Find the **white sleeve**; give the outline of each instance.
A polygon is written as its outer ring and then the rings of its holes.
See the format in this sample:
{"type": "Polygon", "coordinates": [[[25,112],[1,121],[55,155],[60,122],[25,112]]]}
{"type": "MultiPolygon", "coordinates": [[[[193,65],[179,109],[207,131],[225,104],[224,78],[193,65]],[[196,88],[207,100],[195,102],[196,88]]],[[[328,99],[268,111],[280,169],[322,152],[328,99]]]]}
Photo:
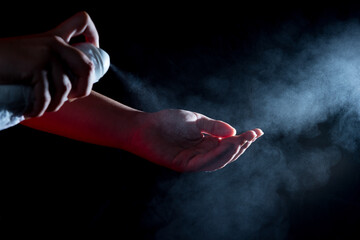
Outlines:
{"type": "Polygon", "coordinates": [[[31,98],[32,92],[32,88],[28,86],[20,85],[0,85],[0,130],[8,128],[15,125],[25,119],[23,115],[29,104],[31,98]]]}

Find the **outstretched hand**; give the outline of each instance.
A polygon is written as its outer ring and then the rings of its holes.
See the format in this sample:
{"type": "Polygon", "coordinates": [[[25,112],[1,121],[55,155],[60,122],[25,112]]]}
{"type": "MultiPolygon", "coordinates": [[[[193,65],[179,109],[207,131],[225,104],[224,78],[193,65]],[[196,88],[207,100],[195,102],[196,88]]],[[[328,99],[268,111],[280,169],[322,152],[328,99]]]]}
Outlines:
{"type": "Polygon", "coordinates": [[[211,119],[201,114],[183,110],[175,110],[169,109],[158,112],[146,114],[145,119],[141,120],[141,126],[132,137],[131,142],[134,152],[138,155],[155,163],[180,172],[193,171],[211,171],[219,169],[234,161],[241,156],[252,143],[263,134],[262,129],[254,129],[236,136],[236,130],[226,123],[221,121],[211,119]]]}

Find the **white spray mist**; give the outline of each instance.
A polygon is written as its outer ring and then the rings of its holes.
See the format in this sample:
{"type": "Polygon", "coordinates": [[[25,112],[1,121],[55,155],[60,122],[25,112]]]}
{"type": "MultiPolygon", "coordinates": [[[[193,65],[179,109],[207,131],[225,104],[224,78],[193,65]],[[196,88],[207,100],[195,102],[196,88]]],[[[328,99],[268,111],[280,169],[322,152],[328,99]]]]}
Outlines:
{"type": "MultiPolygon", "coordinates": [[[[260,127],[267,134],[249,149],[238,161],[215,173],[185,174],[179,178],[159,183],[159,194],[152,199],[146,218],[155,225],[162,226],[156,233],[156,239],[285,239],[288,227],[288,209],[286,198],[297,196],[302,192],[324,186],[330,178],[332,167],[342,159],[342,151],[355,151],[359,139],[360,121],[360,26],[357,21],[348,21],[324,27],[314,34],[303,32],[301,26],[288,24],[278,32],[259,38],[252,56],[253,61],[238,55],[231,56],[232,64],[219,70],[218,74],[200,79],[193,79],[189,72],[171,81],[177,87],[172,89],[162,86],[153,87],[149,82],[124,73],[118,76],[133,94],[139,93],[137,97],[143,110],[158,110],[166,107],[193,110],[230,123],[240,131],[260,127]],[[189,91],[189,85],[182,83],[181,79],[192,79],[192,84],[199,86],[203,89],[202,93],[189,91]],[[331,123],[327,123],[328,119],[333,119],[331,123]],[[327,125],[321,130],[321,124],[327,125]]],[[[187,66],[201,70],[201,65],[196,57],[189,56],[181,67],[187,66]]],[[[210,54],[211,61],[216,62],[216,57],[210,54]]]]}

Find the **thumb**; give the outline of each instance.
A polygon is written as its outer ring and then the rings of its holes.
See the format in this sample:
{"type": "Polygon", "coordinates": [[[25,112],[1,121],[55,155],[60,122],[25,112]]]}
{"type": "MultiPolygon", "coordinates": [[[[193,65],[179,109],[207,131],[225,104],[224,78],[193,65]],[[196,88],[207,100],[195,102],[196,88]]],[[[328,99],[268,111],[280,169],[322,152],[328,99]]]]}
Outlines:
{"type": "Polygon", "coordinates": [[[94,24],[89,15],[84,11],[77,13],[63,22],[51,31],[49,32],[61,37],[64,41],[69,42],[71,38],[76,36],[83,35],[87,41],[93,44],[97,47],[99,47],[99,38],[98,33],[94,24]]]}
{"type": "Polygon", "coordinates": [[[196,123],[199,130],[203,133],[219,137],[230,137],[235,135],[237,130],[233,128],[233,127],[226,123],[222,121],[212,119],[208,117],[198,113],[195,113],[197,117],[196,123]]]}

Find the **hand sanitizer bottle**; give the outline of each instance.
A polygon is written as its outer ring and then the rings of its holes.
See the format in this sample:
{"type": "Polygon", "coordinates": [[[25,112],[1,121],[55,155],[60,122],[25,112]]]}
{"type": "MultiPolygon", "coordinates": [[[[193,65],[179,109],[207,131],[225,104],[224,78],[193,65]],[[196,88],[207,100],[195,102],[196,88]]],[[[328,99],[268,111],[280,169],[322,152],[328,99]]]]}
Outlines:
{"type": "MultiPolygon", "coordinates": [[[[23,115],[27,108],[30,104],[32,100],[32,87],[25,85],[0,85],[0,130],[13,126],[17,124],[21,121],[25,119],[23,115]]],[[[89,43],[78,43],[73,45],[84,53],[94,63],[95,69],[95,83],[108,71],[110,64],[110,57],[104,50],[100,49],[89,43]]]]}

